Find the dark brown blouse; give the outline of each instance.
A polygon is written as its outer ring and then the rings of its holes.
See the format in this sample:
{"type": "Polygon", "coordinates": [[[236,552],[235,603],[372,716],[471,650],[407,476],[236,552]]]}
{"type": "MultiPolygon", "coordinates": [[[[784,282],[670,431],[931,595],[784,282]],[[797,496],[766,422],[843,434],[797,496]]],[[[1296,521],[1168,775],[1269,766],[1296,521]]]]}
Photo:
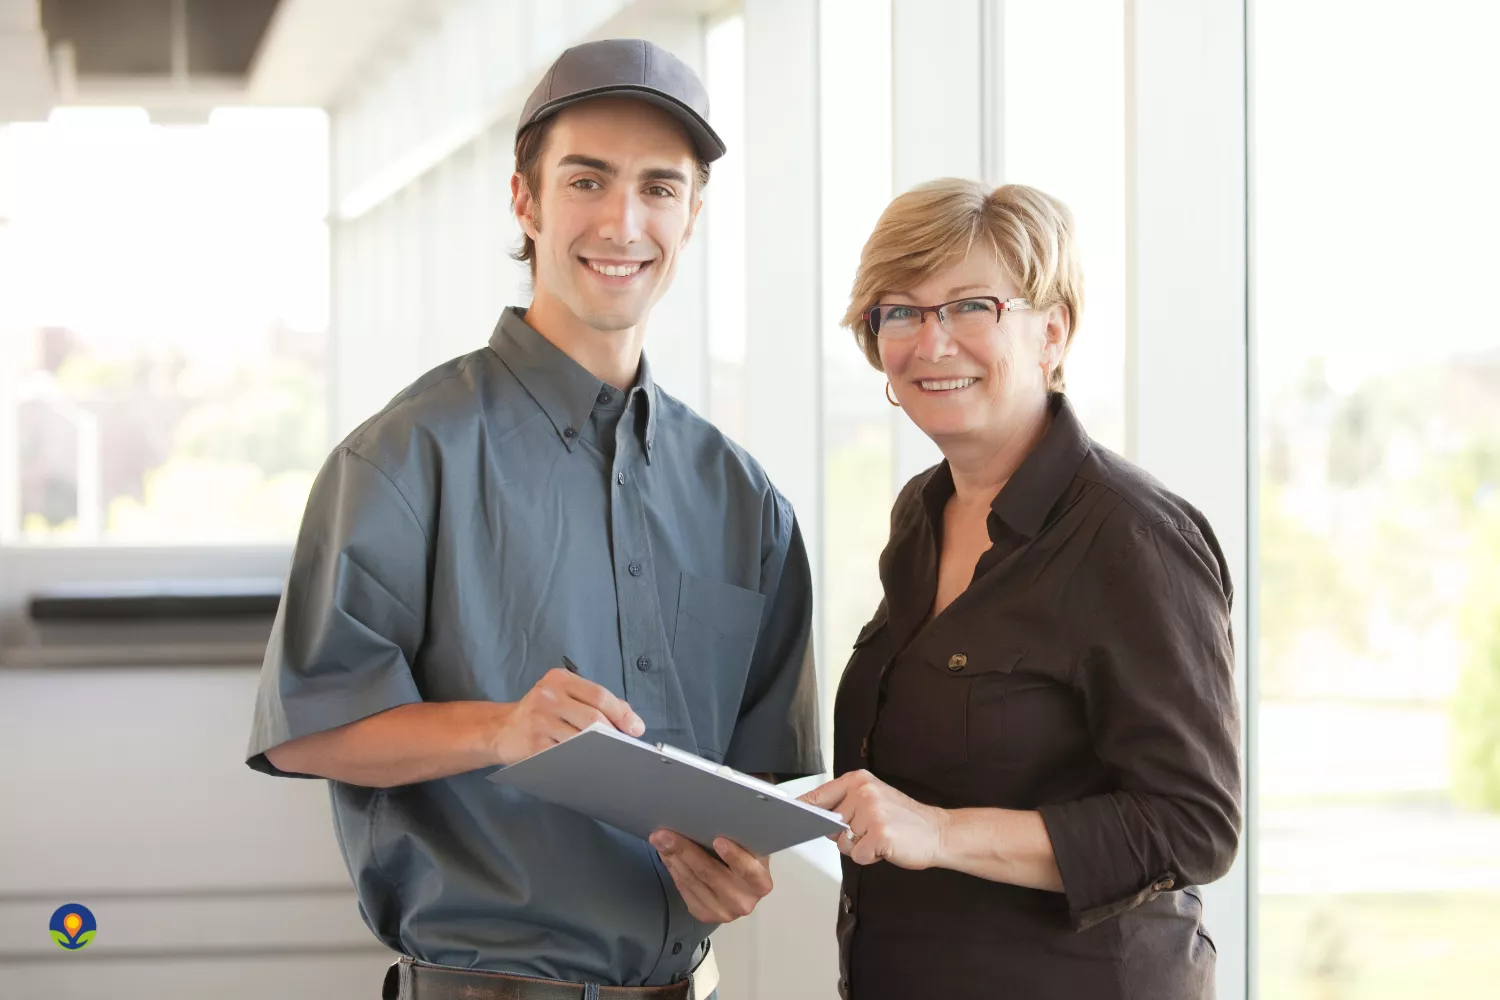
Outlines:
{"type": "Polygon", "coordinates": [[[944,510],[955,488],[946,462],[914,478],[899,495],[879,569],[886,598],[859,637],[838,691],[835,714],[835,772],[864,768],[918,801],[945,808],[992,807],[1041,811],[1065,886],[1064,894],[1027,889],[943,869],[910,872],[884,862],[862,868],[845,859],[839,926],[842,995],[847,999],[1009,997],[1031,1000],[1194,1000],[1213,996],[1214,946],[1203,928],[1199,886],[1221,877],[1234,861],[1241,825],[1238,709],[1232,674],[1231,583],[1223,554],[1204,516],[1131,463],[1090,441],[1064,395],[1052,396],[1050,430],[994,501],[988,524],[992,546],[980,559],[969,587],[932,620],[944,510]]]}

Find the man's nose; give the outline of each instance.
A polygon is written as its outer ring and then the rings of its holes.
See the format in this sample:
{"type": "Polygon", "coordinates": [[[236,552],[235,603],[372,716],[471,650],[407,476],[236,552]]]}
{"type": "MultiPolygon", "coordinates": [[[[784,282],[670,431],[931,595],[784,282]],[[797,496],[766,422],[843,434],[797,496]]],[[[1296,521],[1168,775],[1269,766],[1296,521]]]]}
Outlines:
{"type": "Polygon", "coordinates": [[[638,194],[626,188],[619,188],[605,199],[604,212],[598,234],[603,239],[619,245],[628,245],[639,241],[642,237],[641,223],[643,211],[638,194]]]}

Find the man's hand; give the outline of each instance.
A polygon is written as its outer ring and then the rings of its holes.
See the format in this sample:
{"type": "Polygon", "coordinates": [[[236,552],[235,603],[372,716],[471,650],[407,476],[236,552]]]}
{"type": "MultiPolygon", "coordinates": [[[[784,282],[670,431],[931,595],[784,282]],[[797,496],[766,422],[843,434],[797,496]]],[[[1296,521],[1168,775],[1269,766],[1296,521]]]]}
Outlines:
{"type": "Polygon", "coordinates": [[[561,668],[555,668],[547,673],[520,701],[512,704],[495,736],[495,755],[502,764],[508,765],[562,742],[596,722],[608,724],[633,737],[640,737],[645,731],[644,723],[630,708],[628,704],[603,687],[561,668]]]}
{"type": "Polygon", "coordinates": [[[708,853],[691,841],[670,831],[658,831],[651,836],[650,842],[658,851],[693,916],[700,921],[713,924],[727,923],[750,914],[761,899],[770,893],[773,887],[768,859],[754,855],[735,843],[721,837],[713,843],[717,857],[708,853]]]}

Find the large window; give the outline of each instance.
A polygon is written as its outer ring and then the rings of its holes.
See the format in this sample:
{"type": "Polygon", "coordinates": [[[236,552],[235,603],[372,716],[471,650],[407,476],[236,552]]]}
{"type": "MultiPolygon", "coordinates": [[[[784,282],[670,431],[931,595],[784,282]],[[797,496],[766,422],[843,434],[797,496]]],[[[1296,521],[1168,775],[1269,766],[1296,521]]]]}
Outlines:
{"type": "Polygon", "coordinates": [[[746,236],[745,133],[745,47],[743,14],[735,14],[719,21],[706,31],[705,85],[709,92],[714,127],[727,146],[727,153],[713,165],[710,189],[700,216],[707,242],[708,348],[708,415],[731,439],[745,441],[746,272],[745,251],[746,236]]]}
{"type": "Polygon", "coordinates": [[[1493,125],[1500,70],[1491,49],[1500,32],[1500,10],[1493,4],[1353,5],[1332,0],[1265,0],[1254,6],[1252,48],[1254,287],[1260,390],[1260,693],[1259,718],[1260,996],[1277,1000],[1491,996],[1500,977],[1500,514],[1500,325],[1490,293],[1500,270],[1500,141],[1493,125]]]}
{"type": "Polygon", "coordinates": [[[823,334],[825,559],[821,603],[824,619],[828,707],[858,631],[873,615],[882,597],[877,560],[887,541],[893,492],[893,412],[884,395],[885,376],[871,367],[848,329],[841,327],[862,248],[892,196],[891,13],[889,0],[822,0],[819,36],[820,143],[821,329],[823,334]]]}
{"type": "Polygon", "coordinates": [[[1010,0],[1004,4],[1003,180],[1041,188],[1065,202],[1074,214],[1085,280],[1085,300],[1077,337],[1065,365],[1068,393],[1090,434],[1101,443],[1122,453],[1125,445],[1125,120],[1120,88],[1124,75],[1124,12],[1121,0],[1010,0]],[[1068,71],[1058,73],[1059,45],[1065,39],[1068,71]]]}
{"type": "Polygon", "coordinates": [[[215,543],[289,540],[295,531],[313,474],[326,453],[325,370],[327,275],[325,115],[316,111],[224,110],[195,126],[152,125],[140,109],[61,110],[46,124],[16,124],[0,130],[0,524],[0,543],[215,543]]]}

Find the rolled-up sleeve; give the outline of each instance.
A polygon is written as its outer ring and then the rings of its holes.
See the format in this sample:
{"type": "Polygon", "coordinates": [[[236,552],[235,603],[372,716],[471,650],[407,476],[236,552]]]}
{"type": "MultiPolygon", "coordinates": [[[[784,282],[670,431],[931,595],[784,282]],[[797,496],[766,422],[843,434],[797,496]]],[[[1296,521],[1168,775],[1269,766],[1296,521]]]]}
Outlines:
{"type": "Polygon", "coordinates": [[[819,773],[824,769],[820,743],[816,668],[812,644],[813,600],[810,565],[791,504],[773,490],[768,499],[765,537],[769,540],[762,557],[761,592],[767,595],[749,673],[745,695],[725,762],[742,772],[772,774],[784,779],[819,773]]]}
{"type": "Polygon", "coordinates": [[[311,490],[285,588],[265,654],[247,753],[247,765],[268,774],[287,775],[268,761],[265,751],[293,739],[347,724],[398,706],[422,700],[411,668],[424,634],[427,593],[428,538],[402,491],[373,463],[346,448],[339,448],[326,462],[311,490]]]}
{"type": "Polygon", "coordinates": [[[1228,871],[1236,854],[1241,826],[1241,778],[1239,756],[1239,713],[1234,683],[1230,607],[1233,591],[1218,551],[1198,530],[1165,522],[1122,529],[1123,539],[1098,569],[1081,572],[1070,598],[1089,611],[1088,639],[1074,666],[1072,682],[1081,695],[1095,753],[1113,775],[1116,792],[1041,806],[1075,927],[1081,930],[1128,910],[1165,891],[1212,882],[1228,871]]]}

